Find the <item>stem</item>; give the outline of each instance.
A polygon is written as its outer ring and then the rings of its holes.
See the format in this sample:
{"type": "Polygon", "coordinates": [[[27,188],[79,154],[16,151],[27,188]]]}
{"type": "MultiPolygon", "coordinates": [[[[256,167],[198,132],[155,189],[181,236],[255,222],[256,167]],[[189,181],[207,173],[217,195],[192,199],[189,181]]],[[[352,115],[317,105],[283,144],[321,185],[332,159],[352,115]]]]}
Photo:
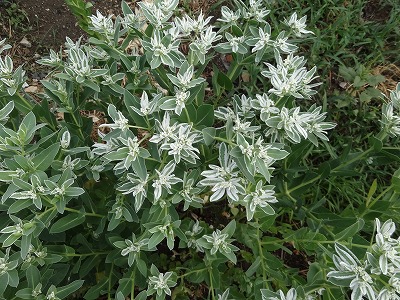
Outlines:
{"type": "Polygon", "coordinates": [[[106,216],[104,215],[93,213],[82,212],[78,210],[66,207],[65,206],[65,211],[68,211],[80,214],[84,214],[85,216],[94,217],[102,218],[106,216]]]}
{"type": "MultiPolygon", "coordinates": [[[[316,241],[309,239],[297,239],[294,241],[299,242],[306,242],[318,244],[334,244],[337,242],[335,241],[316,241]]],[[[348,246],[353,246],[355,247],[367,249],[370,248],[370,245],[366,245],[358,244],[342,241],[341,240],[340,244],[348,246]]],[[[267,241],[263,242],[260,242],[261,245],[274,245],[279,244],[275,241],[267,241]]],[[[283,243],[288,242],[291,240],[287,239],[286,239],[279,240],[283,243]]]]}
{"type": "Polygon", "coordinates": [[[128,125],[129,128],[141,129],[144,130],[149,131],[150,126],[149,124],[149,128],[138,126],[132,125],[128,125]]]}
{"type": "Polygon", "coordinates": [[[302,187],[314,182],[315,181],[319,180],[321,177],[321,175],[319,175],[315,177],[314,178],[309,180],[310,181],[303,182],[300,184],[291,189],[287,190],[286,191],[286,195],[288,195],[288,196],[294,191],[298,189],[302,188],[302,187]]]}
{"type": "Polygon", "coordinates": [[[111,252],[109,251],[103,251],[101,252],[96,252],[80,254],[74,253],[67,253],[53,252],[49,252],[47,253],[59,255],[65,257],[83,257],[94,256],[103,255],[107,255],[111,252]]]}
{"type": "Polygon", "coordinates": [[[261,261],[262,269],[262,273],[264,285],[264,287],[266,287],[265,284],[267,281],[266,268],[264,260],[265,258],[262,252],[262,242],[260,241],[260,237],[262,237],[262,232],[260,235],[259,222],[259,221],[256,217],[256,221],[258,225],[257,228],[257,240],[259,255],[261,261]]]}
{"type": "Polygon", "coordinates": [[[82,132],[81,127],[78,122],[76,118],[74,113],[71,111],[69,111],[70,115],[71,115],[75,125],[79,128],[79,133],[82,140],[83,141],[85,140],[84,136],[82,132]]]}
{"type": "Polygon", "coordinates": [[[50,212],[51,212],[57,208],[54,206],[52,207],[47,209],[35,217],[38,219],[39,219],[44,215],[50,212]]]}
{"type": "Polygon", "coordinates": [[[33,105],[28,101],[18,92],[14,94],[19,98],[19,101],[20,99],[23,103],[25,108],[26,106],[31,112],[33,108],[33,105]]]}
{"type": "Polygon", "coordinates": [[[108,280],[108,300],[111,300],[112,299],[111,296],[110,292],[112,288],[111,279],[113,271],[114,265],[114,263],[112,263],[110,272],[108,280]]]}
{"type": "Polygon", "coordinates": [[[184,277],[194,273],[201,272],[205,270],[207,270],[210,268],[202,268],[204,269],[193,270],[189,272],[183,274],[177,277],[183,279],[184,277]]]}
{"type": "MultiPolygon", "coordinates": [[[[344,162],[338,166],[331,170],[331,174],[332,173],[341,169],[349,165],[350,164],[355,162],[363,158],[375,150],[374,149],[373,146],[365,151],[359,154],[353,158],[349,160],[344,162]]],[[[318,180],[321,178],[321,174],[317,176],[309,180],[310,181],[303,182],[300,184],[291,189],[285,191],[289,194],[296,190],[297,190],[318,180]]]]}
{"type": "Polygon", "coordinates": [[[135,283],[135,279],[136,267],[134,267],[131,275],[131,295],[130,299],[133,300],[134,300],[134,296],[135,298],[134,293],[135,283]]]}
{"type": "Polygon", "coordinates": [[[138,143],[140,144],[144,141],[150,137],[151,137],[152,134],[148,133],[146,134],[144,135],[146,136],[142,136],[144,137],[140,140],[139,141],[138,143]]]}
{"type": "MultiPolygon", "coordinates": [[[[381,198],[394,187],[392,186],[387,187],[384,191],[383,191],[371,202],[370,203],[370,204],[366,206],[369,208],[370,208],[381,198]]],[[[365,213],[366,211],[360,216],[362,217],[365,213]]]]}
{"type": "Polygon", "coordinates": [[[188,121],[188,123],[192,123],[190,121],[190,117],[186,107],[186,105],[183,110],[184,110],[186,117],[188,121]]]}
{"type": "MultiPolygon", "coordinates": [[[[210,288],[212,299],[213,300],[215,300],[215,294],[213,284],[212,277],[213,277],[211,272],[209,267],[208,269],[209,276],[210,282],[210,288]]],[[[212,270],[212,267],[211,268],[212,270]]]]}
{"type": "MultiPolygon", "coordinates": [[[[305,207],[302,208],[307,212],[305,213],[309,216],[308,217],[316,221],[322,221],[316,217],[305,207]]],[[[331,237],[335,240],[335,236],[329,229],[326,224],[325,224],[321,222],[321,227],[325,229],[331,237]]]]}
{"type": "Polygon", "coordinates": [[[236,146],[237,145],[229,140],[219,137],[214,137],[214,140],[216,140],[224,142],[232,146],[236,146]]]}

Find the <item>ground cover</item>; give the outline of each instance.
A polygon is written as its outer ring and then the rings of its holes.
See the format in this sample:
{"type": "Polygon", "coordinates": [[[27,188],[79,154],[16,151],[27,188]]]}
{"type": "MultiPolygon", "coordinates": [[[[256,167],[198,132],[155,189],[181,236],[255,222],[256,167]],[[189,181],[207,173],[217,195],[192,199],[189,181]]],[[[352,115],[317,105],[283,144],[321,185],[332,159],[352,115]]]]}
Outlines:
{"type": "MultiPolygon", "coordinates": [[[[159,253],[149,257],[148,261],[155,261],[160,271],[166,272],[172,269],[180,276],[180,284],[172,295],[172,299],[216,299],[229,285],[232,300],[246,296],[257,299],[256,289],[284,290],[303,285],[309,288],[306,292],[314,292],[318,285],[325,289],[324,299],[346,299],[346,290],[329,286],[326,280],[326,269],[335,267],[332,258],[335,250],[334,241],[349,247],[361,259],[363,251],[373,242],[375,218],[399,222],[398,187],[399,150],[397,146],[399,138],[380,139],[382,107],[390,101],[382,93],[388,97],[400,78],[397,46],[399,41],[399,4],[394,1],[316,1],[314,5],[299,1],[269,1],[267,6],[271,11],[270,25],[275,28],[295,10],[299,16],[307,15],[307,28],[315,32],[300,42],[299,53],[305,56],[309,67],[316,65],[319,83],[318,92],[309,99],[303,99],[299,106],[307,111],[314,103],[328,113],[326,119],[337,124],[329,135],[330,142],[320,141],[318,148],[307,140],[290,145],[290,154],[274,172],[273,182],[279,203],[274,206],[276,213],[273,218],[259,219],[250,227],[246,227],[246,210],[227,201],[209,202],[203,207],[186,210],[184,202],[174,206],[174,211],[182,220],[186,218],[199,221],[213,229],[222,230],[236,223],[233,246],[239,249],[237,266],[230,262],[212,267],[202,265],[205,254],[195,254],[185,248],[171,247],[166,239],[157,245],[159,253]],[[257,237],[249,240],[246,234],[257,237]],[[255,240],[258,244],[254,251],[255,240]]],[[[7,37],[12,46],[9,52],[17,65],[25,64],[28,77],[26,92],[40,103],[43,89],[39,81],[47,76],[48,68],[38,65],[34,62],[50,49],[64,49],[65,35],[75,39],[83,35],[85,40],[90,35],[76,25],[83,16],[75,12],[75,20],[63,2],[49,1],[25,1],[18,4],[3,1],[0,8],[2,19],[2,38],[7,37]]],[[[214,55],[210,65],[204,68],[201,76],[209,87],[218,87],[217,91],[213,89],[205,89],[205,105],[212,105],[217,108],[231,103],[230,88],[240,93],[262,94],[268,84],[260,74],[261,66],[247,65],[236,74],[232,71],[239,56],[222,52],[214,55]],[[221,73],[236,76],[234,80],[229,81],[222,75],[215,79],[221,73]]],[[[111,299],[116,290],[127,296],[127,288],[121,288],[122,283],[132,282],[132,276],[121,263],[111,269],[102,267],[103,243],[89,234],[79,235],[71,231],[72,245],[79,251],[70,253],[76,274],[82,263],[88,271],[78,271],[85,274],[94,268],[96,276],[83,286],[74,297],[87,292],[91,285],[102,284],[98,290],[91,289],[90,299],[95,299],[102,289],[108,290],[104,299],[111,299]],[[95,254],[89,260],[79,255],[97,247],[99,255],[95,254]],[[113,284],[105,288],[103,281],[108,278],[113,284]]],[[[116,120],[106,104],[91,103],[78,112],[92,143],[98,141],[97,126],[116,120]]],[[[182,10],[196,14],[203,10],[207,15],[223,5],[234,8],[237,3],[225,1],[217,3],[181,2],[182,10]]],[[[83,186],[92,197],[114,197],[109,193],[116,188],[103,180],[99,183],[89,179],[83,186]]],[[[106,13],[120,14],[121,8],[117,1],[95,1],[94,8],[106,13]]],[[[209,158],[215,165],[224,148],[211,147],[209,158]]],[[[149,128],[134,133],[148,146],[149,128]]],[[[228,137],[223,134],[215,139],[233,148],[228,137]]],[[[153,88],[164,81],[152,74],[153,88]]],[[[216,129],[225,124],[221,120],[212,124],[216,129]]],[[[130,229],[116,227],[121,235],[130,229]]],[[[183,44],[181,51],[186,54],[188,45],[183,44]]],[[[182,226],[188,230],[192,223],[186,222],[182,226]]],[[[116,180],[115,176],[108,174],[110,181],[116,180]]],[[[133,293],[139,294],[139,288],[133,288],[133,293]]],[[[56,116],[63,122],[64,114],[56,116]]],[[[89,227],[101,225],[94,221],[89,227]]],[[[179,120],[190,121],[190,116],[179,120]]],[[[136,4],[132,2],[129,7],[135,8],[136,4]]],[[[208,243],[201,241],[206,248],[208,243]]]]}

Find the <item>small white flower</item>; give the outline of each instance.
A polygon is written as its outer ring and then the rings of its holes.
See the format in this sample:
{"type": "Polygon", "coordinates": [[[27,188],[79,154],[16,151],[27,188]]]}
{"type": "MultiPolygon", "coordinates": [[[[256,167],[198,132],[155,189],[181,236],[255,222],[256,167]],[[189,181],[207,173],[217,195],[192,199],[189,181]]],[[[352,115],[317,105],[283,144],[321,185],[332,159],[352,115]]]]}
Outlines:
{"type": "Polygon", "coordinates": [[[217,251],[230,253],[232,251],[231,250],[228,246],[228,242],[226,241],[229,237],[227,233],[222,233],[218,228],[217,230],[213,232],[211,236],[209,235],[205,235],[204,238],[205,238],[207,242],[211,243],[213,245],[211,251],[210,250],[211,255],[214,255],[217,251]]]}
{"type": "Polygon", "coordinates": [[[70,143],[71,137],[71,136],[68,130],[66,130],[62,135],[60,143],[62,148],[64,149],[68,148],[70,143]]]}
{"type": "Polygon", "coordinates": [[[236,22],[240,17],[240,11],[238,11],[234,12],[227,7],[222,5],[221,12],[222,17],[217,20],[225,23],[229,23],[235,24],[236,22]]]}
{"type": "Polygon", "coordinates": [[[177,122],[172,125],[170,125],[170,115],[167,113],[165,113],[163,119],[162,123],[155,119],[157,131],[160,133],[155,133],[150,140],[150,142],[154,143],[158,143],[163,142],[161,143],[166,143],[172,139],[174,138],[176,129],[177,127],[177,122]]]}
{"type": "Polygon", "coordinates": [[[166,272],[165,274],[161,273],[156,276],[151,276],[149,279],[149,288],[155,289],[157,293],[157,295],[161,295],[164,293],[167,295],[171,295],[171,292],[170,287],[176,285],[174,283],[170,283],[169,279],[172,275],[172,272],[166,272]]]}
{"type": "Polygon", "coordinates": [[[303,35],[312,34],[314,33],[305,29],[306,27],[306,22],[307,16],[303,16],[302,18],[298,19],[297,18],[297,14],[295,11],[291,16],[289,20],[285,20],[285,22],[284,23],[289,26],[297,37],[302,37],[303,35]]]}
{"type": "Polygon", "coordinates": [[[102,34],[104,34],[108,37],[111,37],[114,33],[114,26],[112,18],[114,16],[110,15],[107,17],[103,16],[97,9],[96,15],[93,15],[89,17],[91,21],[91,26],[89,26],[89,29],[93,30],[102,34]]]}
{"type": "Polygon", "coordinates": [[[154,193],[154,197],[156,201],[161,197],[162,192],[162,188],[164,188],[170,193],[171,186],[179,182],[183,182],[181,181],[183,180],[177,177],[173,174],[175,168],[175,164],[174,161],[170,161],[163,169],[161,172],[157,170],[155,170],[157,174],[158,179],[154,180],[153,184],[151,185],[155,188],[154,193]]]}

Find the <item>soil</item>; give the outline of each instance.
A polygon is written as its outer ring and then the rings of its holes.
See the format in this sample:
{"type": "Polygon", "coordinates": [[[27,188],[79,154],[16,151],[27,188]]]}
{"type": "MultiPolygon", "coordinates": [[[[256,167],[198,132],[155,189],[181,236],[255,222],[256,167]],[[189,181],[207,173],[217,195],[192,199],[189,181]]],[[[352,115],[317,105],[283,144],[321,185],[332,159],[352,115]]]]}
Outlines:
{"type": "MultiPolygon", "coordinates": [[[[85,40],[86,36],[84,31],[79,27],[76,19],[69,9],[64,0],[0,0],[0,40],[7,38],[7,42],[13,46],[10,52],[15,65],[24,64],[27,71],[28,79],[42,79],[46,73],[41,66],[38,66],[35,62],[40,56],[47,55],[50,49],[58,51],[64,44],[66,37],[77,40],[81,37],[85,40]]],[[[121,0],[98,0],[92,1],[93,5],[91,9],[93,14],[98,10],[105,15],[111,14],[116,15],[121,13],[121,0]]]]}
{"type": "Polygon", "coordinates": [[[377,0],[370,0],[365,6],[363,10],[363,18],[366,20],[372,20],[378,22],[383,23],[388,20],[390,14],[388,13],[392,8],[389,4],[385,3],[380,3],[383,1],[377,0]]]}

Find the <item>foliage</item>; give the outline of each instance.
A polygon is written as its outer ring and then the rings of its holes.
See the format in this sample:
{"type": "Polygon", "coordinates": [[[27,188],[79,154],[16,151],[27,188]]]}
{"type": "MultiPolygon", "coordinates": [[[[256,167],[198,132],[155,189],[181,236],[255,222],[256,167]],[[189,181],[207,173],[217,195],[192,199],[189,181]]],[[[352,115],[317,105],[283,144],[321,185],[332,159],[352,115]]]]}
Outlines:
{"type": "MultiPolygon", "coordinates": [[[[346,299],[349,290],[353,299],[395,299],[398,287],[398,242],[393,235],[398,217],[399,170],[389,175],[393,179],[384,186],[376,180],[358,195],[346,195],[337,181],[358,180],[364,171],[357,166],[366,161],[375,169],[399,161],[399,149],[396,143],[400,130],[400,84],[383,105],[378,128],[369,136],[367,148],[360,151],[349,144],[339,156],[328,137],[336,125],[323,107],[312,103],[318,84],[315,67],[309,67],[305,58],[296,54],[312,33],[306,26],[306,17],[293,12],[278,24],[262,0],[222,7],[218,20],[202,15],[190,16],[178,11],[178,0],[139,2],[135,11],[122,1],[123,16],[85,15],[87,11],[78,11],[92,35],[87,44],[67,39],[63,53],[52,52],[38,62],[54,69],[48,79],[43,81],[44,91],[39,101],[24,93],[25,74],[22,67],[14,68],[11,56],[0,57],[0,154],[1,210],[0,293],[4,299],[65,299],[76,293],[84,293],[84,299],[95,299],[104,294],[110,299],[226,299],[346,299]],[[336,205],[329,199],[333,185],[337,197],[357,197],[363,201],[340,201],[336,205]],[[88,110],[106,114],[99,124],[81,114],[88,110]]],[[[353,69],[345,69],[359,81],[365,80],[353,69]]],[[[378,78],[368,77],[367,81],[372,87],[378,78]]],[[[0,53],[10,48],[2,40],[0,53]]]]}
{"type": "MultiPolygon", "coordinates": [[[[31,30],[32,26],[29,25],[29,21],[28,16],[25,10],[20,7],[20,5],[16,2],[6,0],[0,1],[0,6],[4,7],[0,13],[0,17],[1,17],[4,23],[2,23],[3,27],[3,31],[7,26],[11,32],[11,28],[14,30],[18,30],[24,32],[31,30]]],[[[4,31],[2,35],[5,33],[4,31]]],[[[11,35],[10,31],[9,35],[11,35]]]]}

